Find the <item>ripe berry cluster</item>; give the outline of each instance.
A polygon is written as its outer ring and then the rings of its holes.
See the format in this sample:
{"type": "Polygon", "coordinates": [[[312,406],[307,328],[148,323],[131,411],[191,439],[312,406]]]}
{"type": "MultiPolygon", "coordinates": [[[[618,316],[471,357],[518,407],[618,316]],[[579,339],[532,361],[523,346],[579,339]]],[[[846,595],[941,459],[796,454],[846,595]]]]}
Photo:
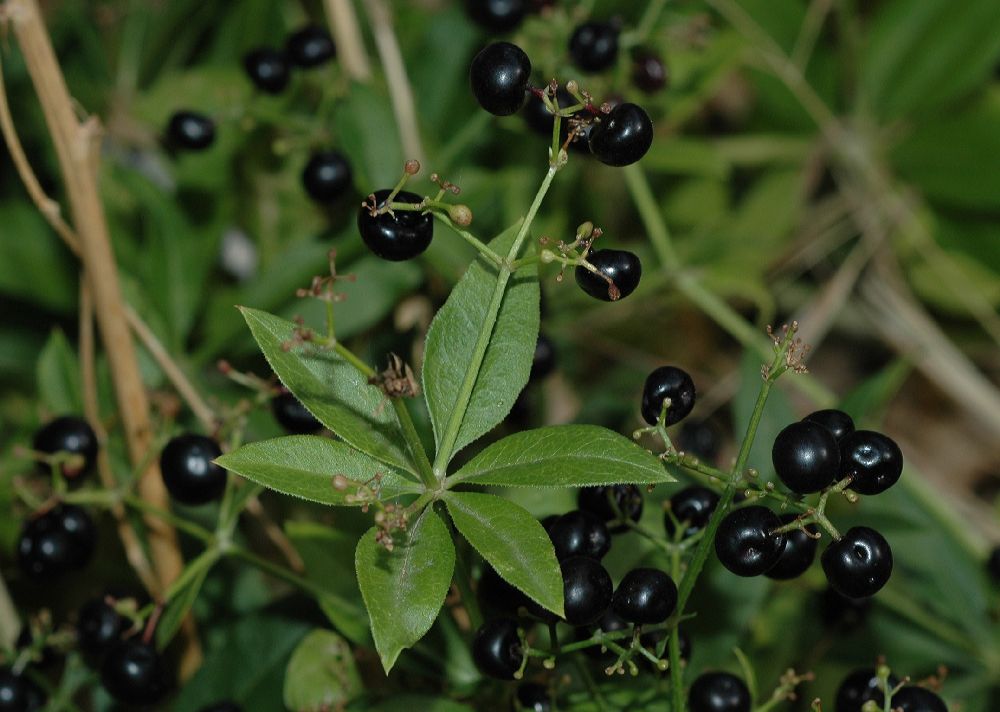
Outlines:
{"type": "Polygon", "coordinates": [[[861,668],[853,671],[844,678],[836,693],[834,712],[863,712],[867,703],[873,703],[878,709],[882,709],[886,702],[886,693],[889,693],[889,706],[895,712],[948,712],[948,708],[944,701],[933,691],[925,687],[909,684],[903,684],[893,675],[884,670],[881,675],[875,668],[861,668]]]}

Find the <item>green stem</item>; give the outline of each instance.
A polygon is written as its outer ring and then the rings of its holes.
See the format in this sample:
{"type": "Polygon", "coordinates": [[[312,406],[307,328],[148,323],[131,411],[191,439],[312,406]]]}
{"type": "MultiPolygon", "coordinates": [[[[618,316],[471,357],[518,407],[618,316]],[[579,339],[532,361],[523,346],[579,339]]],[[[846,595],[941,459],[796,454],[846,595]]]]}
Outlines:
{"type": "Polygon", "coordinates": [[[485,356],[512,271],[510,265],[516,258],[527,235],[531,225],[558,169],[555,165],[551,164],[521,225],[506,258],[497,275],[497,281],[488,310],[480,330],[473,354],[460,388],[459,395],[440,442],[433,466],[434,475],[440,480],[446,476],[447,465],[451,458],[458,435],[468,407],[469,402],[485,356]]]}
{"type": "Polygon", "coordinates": [[[199,576],[206,572],[217,562],[221,555],[219,549],[214,546],[209,546],[198,557],[188,562],[180,576],[174,580],[164,593],[162,599],[162,603],[168,603],[189,584],[199,576]]]}
{"type": "Polygon", "coordinates": [[[468,231],[463,229],[454,223],[447,214],[435,210],[431,212],[432,216],[445,224],[479,252],[483,256],[496,267],[501,267],[503,259],[487,245],[473,235],[468,231]]]}

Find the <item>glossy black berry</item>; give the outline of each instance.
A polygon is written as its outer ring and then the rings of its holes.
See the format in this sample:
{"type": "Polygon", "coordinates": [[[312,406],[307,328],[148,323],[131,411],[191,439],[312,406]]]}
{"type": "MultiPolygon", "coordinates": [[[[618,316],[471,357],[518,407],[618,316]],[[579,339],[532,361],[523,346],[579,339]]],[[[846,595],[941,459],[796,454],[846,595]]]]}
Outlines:
{"type": "Polygon", "coordinates": [[[196,505],[207,503],[220,497],[225,489],[226,481],[226,471],[212,461],[222,454],[217,442],[211,438],[197,434],[187,433],[173,438],[169,441],[161,454],[160,461],[161,472],[165,486],[172,497],[183,504],[196,505]]]}
{"type": "Polygon", "coordinates": [[[38,685],[24,674],[15,674],[11,668],[7,666],[0,668],[0,712],[35,712],[42,709],[45,703],[45,694],[38,685]]]}
{"type": "Polygon", "coordinates": [[[569,41],[569,51],[574,64],[579,68],[587,72],[598,72],[608,68],[614,64],[617,58],[619,33],[618,28],[610,23],[604,22],[586,22],[575,29],[569,41]]]}
{"type": "Polygon", "coordinates": [[[526,712],[549,712],[553,709],[552,702],[548,689],[544,686],[536,683],[524,683],[519,686],[516,693],[516,701],[515,710],[522,710],[526,712]]]}
{"type": "Polygon", "coordinates": [[[641,410],[644,420],[651,425],[655,425],[661,413],[665,399],[670,398],[670,403],[666,412],[665,425],[672,425],[680,421],[690,413],[694,406],[696,398],[696,391],[693,381],[688,373],[681,369],[673,366],[664,366],[656,369],[648,375],[643,386],[641,410]]]}
{"type": "Polygon", "coordinates": [[[72,570],[82,569],[89,561],[96,545],[96,529],[89,515],[79,507],[72,505],[59,505],[39,516],[26,522],[18,542],[18,562],[21,568],[29,577],[37,579],[49,579],[72,570]]]}
{"type": "Polygon", "coordinates": [[[655,624],[664,622],[674,611],[677,601],[678,590],[675,584],[668,574],[655,568],[637,568],[628,572],[615,590],[612,603],[614,611],[625,620],[635,624],[655,624]]]}
{"type": "Polygon", "coordinates": [[[597,560],[582,556],[575,556],[561,562],[564,593],[564,619],[573,626],[591,625],[599,620],[611,604],[613,592],[613,585],[609,574],[597,560]]]}
{"type": "MultiPolygon", "coordinates": [[[[357,224],[363,241],[374,254],[384,259],[392,261],[401,261],[410,259],[422,253],[430,245],[433,235],[433,217],[429,214],[418,211],[398,210],[383,213],[373,216],[369,207],[363,206],[359,210],[357,224]]],[[[422,201],[422,197],[407,191],[401,191],[394,197],[392,202],[405,203],[418,203],[422,201]]],[[[378,208],[382,207],[392,191],[384,188],[373,194],[378,208]]]]}
{"type": "Polygon", "coordinates": [[[860,494],[875,495],[885,491],[897,482],[902,473],[903,459],[899,446],[892,439],[881,433],[864,430],[860,430],[849,434],[840,442],[840,469],[842,474],[852,476],[853,480],[849,487],[860,494]]]}
{"type": "Polygon", "coordinates": [[[521,48],[507,42],[497,42],[487,46],[476,55],[471,64],[470,71],[470,82],[473,93],[481,107],[496,116],[506,116],[517,112],[524,103],[531,72],[531,62],[521,48]]]}
{"type": "Polygon", "coordinates": [[[792,491],[801,494],[817,492],[833,483],[838,476],[840,463],[840,453],[834,435],[824,427],[809,421],[800,421],[787,426],[777,435],[772,448],[772,460],[776,473],[783,483],[792,491]]]}
{"type": "Polygon", "coordinates": [[[641,263],[637,255],[628,251],[611,249],[603,249],[590,252],[587,257],[588,262],[596,269],[599,274],[594,273],[582,265],[575,267],[575,277],[577,284],[589,295],[602,301],[615,301],[631,294],[638,286],[641,276],[641,263]]]}
{"type": "Polygon", "coordinates": [[[670,499],[670,513],[665,513],[664,518],[665,531],[673,539],[675,532],[674,518],[684,527],[684,538],[689,537],[705,527],[719,501],[719,495],[710,489],[700,486],[689,486],[675,493],[670,499]]]}
{"type": "Polygon", "coordinates": [[[487,621],[477,630],[472,645],[472,654],[477,667],[484,675],[503,680],[513,680],[515,673],[519,670],[524,656],[517,632],[517,622],[509,617],[487,621]]]}
{"type": "Polygon", "coordinates": [[[478,24],[488,30],[498,33],[508,32],[520,25],[528,10],[526,0],[466,0],[466,8],[470,17],[478,24]]]}
{"type": "MultiPolygon", "coordinates": [[[[547,141],[551,141],[554,117],[540,97],[530,93],[521,113],[529,127],[547,141]]],[[[573,141],[569,145],[569,149],[584,154],[589,154],[589,148],[587,144],[590,128],[589,124],[579,126],[573,141]]],[[[564,108],[580,102],[561,86],[557,91],[555,99],[560,107],[564,108]]],[[[569,135],[571,128],[569,119],[564,117],[560,125],[560,143],[565,143],[569,135]]],[[[586,111],[582,109],[574,113],[574,117],[589,116],[586,111]]]]}
{"type": "Polygon", "coordinates": [[[996,581],[1000,581],[1000,546],[995,546],[991,551],[988,557],[986,564],[989,575],[996,581]]]}
{"type": "Polygon", "coordinates": [[[151,705],[162,699],[167,693],[169,686],[167,671],[160,654],[151,646],[136,640],[117,642],[108,652],[101,667],[101,680],[106,691],[118,702],[131,705],[151,705]]]}
{"type": "Polygon", "coordinates": [[[199,709],[199,712],[243,712],[243,708],[233,701],[225,700],[199,709]]]}
{"type": "Polygon", "coordinates": [[[557,558],[561,561],[570,557],[583,556],[599,560],[608,552],[611,546],[611,537],[606,525],[602,519],[587,511],[574,510],[560,517],[549,527],[548,532],[553,544],[557,558]]]}
{"type": "Polygon", "coordinates": [[[898,709],[904,712],[948,712],[947,705],[937,694],[926,688],[913,685],[906,685],[892,696],[891,703],[894,710],[898,709]]]}
{"type": "MultiPolygon", "coordinates": [[[[881,689],[875,668],[861,668],[853,671],[842,681],[836,693],[834,712],[861,712],[865,702],[874,701],[880,708],[884,702],[884,693],[881,689]]],[[[898,679],[890,675],[888,682],[890,689],[898,683],[898,679]]]]}
{"type": "MultiPolygon", "coordinates": [[[[627,519],[637,523],[643,511],[643,498],[641,489],[633,484],[620,484],[596,487],[585,487],[580,489],[578,495],[578,508],[592,514],[607,523],[618,520],[618,516],[612,506],[612,499],[619,513],[627,519]]],[[[628,531],[629,527],[625,524],[618,524],[609,528],[609,532],[613,534],[628,531]]]]}
{"type": "Polygon", "coordinates": [[[85,603],[79,610],[77,624],[77,640],[80,651],[90,660],[100,660],[119,639],[128,626],[128,621],[116,612],[114,608],[101,598],[95,598],[85,603]]]}
{"type": "Polygon", "coordinates": [[[271,398],[271,410],[276,420],[287,432],[295,434],[309,434],[318,432],[323,429],[322,423],[313,416],[292,393],[285,391],[271,398]]]}
{"type": "Polygon", "coordinates": [[[285,53],[271,48],[263,47],[252,50],[243,57],[243,66],[252,83],[261,91],[271,94],[279,94],[287,87],[290,79],[290,69],[288,59],[285,53]]]}
{"type": "Polygon", "coordinates": [[[883,587],[890,577],[893,565],[892,553],[889,544],[881,534],[869,527],[854,527],[847,531],[840,540],[830,544],[821,556],[822,567],[831,586],[843,595],[852,598],[860,598],[872,596],[883,587]]]}
{"type": "MultiPolygon", "coordinates": [[[[63,452],[81,456],[83,463],[65,463],[61,465],[62,474],[69,479],[75,479],[84,475],[91,471],[96,460],[98,445],[97,437],[86,420],[73,416],[61,416],[49,422],[36,431],[33,440],[33,449],[39,453],[52,454],[63,452]]],[[[48,466],[39,464],[44,471],[48,473],[48,466]]]]}
{"type": "Polygon", "coordinates": [[[485,564],[478,585],[478,596],[484,606],[505,614],[516,615],[519,607],[528,605],[529,600],[525,594],[502,578],[491,566],[485,564]]]}
{"type": "MultiPolygon", "coordinates": [[[[818,546],[818,541],[815,535],[819,533],[813,525],[807,525],[805,530],[801,529],[795,529],[785,534],[786,545],[777,563],[764,573],[767,577],[779,580],[787,580],[799,577],[810,567],[814,560],[818,546]]],[[[787,513],[779,517],[782,526],[789,524],[797,519],[797,514],[787,513]]]]}
{"type": "Polygon", "coordinates": [[[827,587],[820,596],[819,609],[821,619],[826,626],[848,632],[864,625],[872,605],[871,598],[861,598],[857,599],[844,596],[831,587],[827,587]]]}
{"type": "Polygon", "coordinates": [[[641,50],[633,56],[632,80],[633,84],[644,93],[651,94],[658,92],[665,88],[668,82],[668,75],[667,68],[662,59],[658,54],[650,50],[641,50]]]}
{"type": "Polygon", "coordinates": [[[168,144],[172,147],[177,149],[195,151],[203,150],[211,146],[215,139],[215,125],[211,118],[198,112],[182,110],[173,114],[168,123],[166,136],[168,144]]]}
{"type": "Polygon", "coordinates": [[[630,165],[640,160],[650,148],[653,140],[653,125],[646,111],[634,103],[623,103],[614,107],[609,114],[602,115],[599,122],[592,127],[589,136],[590,151],[604,164],[619,167],[630,165]]]}
{"type": "Polygon", "coordinates": [[[802,420],[815,423],[822,426],[831,432],[839,443],[843,438],[855,430],[854,422],[850,415],[840,410],[834,409],[824,409],[809,414],[802,420]]]}
{"type": "Polygon", "coordinates": [[[313,153],[303,170],[301,177],[302,183],[309,196],[315,201],[322,203],[333,201],[347,192],[352,184],[352,171],[350,163],[344,155],[337,151],[327,150],[313,153]]]}
{"type": "Polygon", "coordinates": [[[688,701],[690,712],[750,712],[752,703],[751,697],[747,687],[741,679],[731,674],[722,672],[712,672],[702,674],[692,683],[689,693],[688,701]]]}
{"type": "Polygon", "coordinates": [[[763,506],[753,505],[729,512],[722,520],[715,536],[715,549],[720,562],[729,570],[738,575],[748,577],[763,574],[778,562],[786,544],[785,534],[772,534],[773,531],[781,526],[780,521],[775,513],[763,506]]]}
{"type": "Polygon", "coordinates": [[[556,362],[556,354],[555,347],[551,340],[545,334],[539,333],[536,343],[536,347],[534,353],[529,378],[530,381],[538,381],[544,379],[555,370],[556,362]]]}
{"type": "Polygon", "coordinates": [[[334,41],[327,31],[317,25],[307,25],[290,35],[286,42],[286,53],[292,63],[297,66],[305,69],[314,68],[322,65],[335,57],[336,51],[334,41]]]}
{"type": "Polygon", "coordinates": [[[719,430],[709,421],[697,421],[687,420],[682,424],[675,441],[677,448],[686,454],[694,456],[703,461],[709,462],[714,461],[719,452],[721,441],[719,430]]]}

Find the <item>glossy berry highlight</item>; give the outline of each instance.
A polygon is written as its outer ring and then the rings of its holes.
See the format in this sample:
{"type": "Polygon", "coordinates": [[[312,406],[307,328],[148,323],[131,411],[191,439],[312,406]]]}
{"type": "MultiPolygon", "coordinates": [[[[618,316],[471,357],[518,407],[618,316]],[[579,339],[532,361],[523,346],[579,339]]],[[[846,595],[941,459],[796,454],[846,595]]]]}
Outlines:
{"type": "Polygon", "coordinates": [[[673,612],[676,606],[678,593],[676,585],[669,575],[662,571],[654,568],[636,568],[627,573],[614,593],[612,606],[615,613],[625,620],[635,624],[655,624],[664,622],[673,612]]]}
{"type": "MultiPolygon", "coordinates": [[[[808,524],[804,530],[800,528],[784,533],[786,544],[777,563],[764,573],[769,578],[780,580],[788,580],[797,578],[807,571],[814,561],[818,545],[818,532],[814,526],[808,524]]],[[[787,513],[779,516],[779,520],[782,526],[792,523],[797,519],[797,514],[787,513]]]]}
{"type": "Polygon", "coordinates": [[[24,674],[15,674],[11,667],[5,666],[0,669],[0,712],[38,712],[44,708],[46,700],[45,693],[36,683],[24,674]]]}
{"type": "Polygon", "coordinates": [[[285,53],[271,48],[263,47],[252,50],[243,57],[243,66],[249,78],[256,88],[266,93],[275,95],[281,93],[287,88],[291,74],[288,60],[285,53]]]}
{"type": "Polygon", "coordinates": [[[548,690],[545,686],[535,683],[524,683],[519,686],[516,693],[516,709],[528,712],[549,712],[553,709],[551,697],[548,690]]]}
{"type": "Polygon", "coordinates": [[[531,74],[531,64],[529,58],[521,48],[508,42],[496,42],[482,49],[474,58],[470,67],[470,80],[472,91],[481,107],[490,113],[499,116],[506,116],[516,113],[524,104],[531,74]]]}
{"type": "Polygon", "coordinates": [[[664,514],[665,530],[670,538],[674,538],[676,528],[674,522],[675,518],[684,528],[683,538],[690,537],[706,526],[719,501],[719,494],[705,487],[695,485],[687,487],[677,492],[670,499],[670,512],[664,514]]]}
{"type": "Polygon", "coordinates": [[[474,662],[482,674],[501,680],[512,680],[519,669],[524,657],[517,629],[517,622],[509,617],[487,621],[477,630],[472,645],[472,654],[474,662]]]}
{"type": "MultiPolygon", "coordinates": [[[[872,668],[861,668],[853,671],[842,681],[836,692],[834,712],[861,712],[865,702],[874,701],[880,708],[884,702],[884,694],[879,681],[876,670],[872,668]]],[[[887,681],[890,689],[898,685],[898,679],[891,674],[887,681]]]]}
{"type": "Polygon", "coordinates": [[[577,556],[582,556],[598,560],[604,557],[611,548],[611,536],[604,521],[590,512],[579,510],[575,510],[559,517],[547,529],[554,547],[557,559],[562,560],[577,556]]]}
{"type": "Polygon", "coordinates": [[[587,22],[578,26],[572,34],[569,43],[569,52],[575,66],[586,72],[599,72],[612,66],[615,62],[617,57],[619,44],[619,29],[614,25],[607,22],[587,22]]]}
{"type": "Polygon", "coordinates": [[[812,422],[825,428],[831,432],[838,443],[846,436],[854,432],[855,428],[854,422],[850,415],[840,410],[834,409],[825,409],[811,413],[803,418],[803,421],[812,422]]]}
{"type": "Polygon", "coordinates": [[[286,42],[286,53],[291,62],[296,66],[303,69],[312,69],[323,65],[335,57],[336,49],[333,39],[327,31],[316,25],[307,25],[290,35],[286,42]]]}
{"type": "Polygon", "coordinates": [[[665,88],[668,82],[668,72],[665,63],[658,54],[650,50],[640,50],[633,56],[632,81],[635,86],[646,94],[654,94],[665,88]]]}
{"type": "Polygon", "coordinates": [[[901,476],[903,465],[903,457],[900,449],[894,440],[883,434],[874,431],[860,430],[845,436],[840,445],[841,472],[854,478],[848,488],[865,495],[875,495],[884,492],[897,482],[901,476]]]}
{"type": "MultiPolygon", "coordinates": [[[[363,241],[374,254],[383,259],[391,261],[404,261],[415,257],[425,251],[430,244],[433,237],[433,219],[431,215],[420,211],[400,210],[380,213],[373,216],[370,209],[366,204],[359,209],[357,225],[363,241]]],[[[402,203],[420,203],[423,199],[416,194],[406,191],[401,191],[394,197],[393,202],[402,203]]],[[[387,188],[374,192],[375,204],[378,209],[382,208],[392,191],[387,188]]]]}
{"type": "Polygon", "coordinates": [[[598,621],[611,605],[613,593],[613,585],[609,574],[597,560],[581,556],[577,556],[561,561],[564,595],[564,619],[573,626],[589,625],[598,621]]]}
{"type": "Polygon", "coordinates": [[[212,462],[222,454],[219,444],[211,438],[197,434],[187,433],[172,438],[161,453],[160,464],[163,481],[170,495],[179,502],[189,505],[201,505],[219,498],[225,489],[226,481],[226,470],[212,462]]]}
{"type": "Polygon", "coordinates": [[[24,524],[18,543],[18,564],[29,577],[39,580],[53,579],[67,572],[82,569],[89,561],[95,549],[97,533],[91,517],[84,510],[74,505],[65,504],[57,506],[24,524]]]}
{"type": "Polygon", "coordinates": [[[130,640],[117,643],[108,652],[101,669],[101,680],[106,691],[118,702],[130,705],[151,705],[164,698],[170,687],[166,668],[159,653],[151,646],[135,640],[130,640]]]}
{"type": "Polygon", "coordinates": [[[594,124],[589,134],[589,144],[591,152],[603,163],[610,166],[621,167],[635,163],[643,157],[652,145],[653,135],[653,125],[646,111],[634,103],[623,103],[614,107],[609,114],[601,115],[599,123],[594,124]]]}
{"type": "Polygon", "coordinates": [[[587,257],[588,262],[595,268],[596,274],[582,265],[577,266],[574,273],[577,284],[586,294],[603,301],[616,301],[630,295],[638,286],[642,272],[641,263],[637,255],[628,251],[611,249],[603,249],[590,252],[587,257]]]}
{"type": "Polygon", "coordinates": [[[663,408],[664,401],[669,398],[670,402],[666,412],[665,425],[669,426],[675,424],[687,416],[693,408],[696,400],[696,390],[692,379],[686,371],[673,366],[664,366],[656,369],[647,376],[643,386],[641,410],[643,418],[648,424],[653,425],[657,423],[663,408]]]}
{"type": "Polygon", "coordinates": [[[732,511],[723,518],[715,536],[715,549],[720,562],[730,571],[740,576],[749,577],[763,574],[778,562],[786,544],[786,537],[782,534],[773,534],[781,525],[777,515],[768,508],[756,504],[732,511]]]}
{"type": "Polygon", "coordinates": [[[831,586],[844,596],[851,598],[862,598],[874,595],[882,588],[889,579],[893,568],[893,559],[890,546],[883,536],[874,529],[862,526],[849,529],[841,539],[830,544],[821,556],[822,567],[831,586]]]}
{"type": "Polygon", "coordinates": [[[838,476],[840,465],[840,453],[835,436],[826,428],[811,421],[800,421],[787,426],[777,435],[772,448],[772,461],[777,475],[786,486],[794,492],[802,494],[817,492],[832,484],[838,476]]]}
{"type": "Polygon", "coordinates": [[[183,110],[173,114],[169,120],[166,132],[166,137],[168,145],[176,149],[192,151],[201,151],[211,146],[215,139],[215,125],[211,118],[198,112],[183,110]]]}
{"type": "Polygon", "coordinates": [[[693,681],[689,692],[688,705],[691,712],[750,712],[752,703],[749,690],[744,682],[739,678],[731,674],[722,672],[709,672],[701,675],[693,681]]]}
{"type": "Polygon", "coordinates": [[[331,202],[348,192],[352,184],[352,170],[351,165],[347,158],[338,151],[329,150],[315,152],[311,155],[301,174],[301,180],[304,188],[309,196],[316,202],[323,203],[331,202]]]}
{"type": "MultiPolygon", "coordinates": [[[[73,416],[62,416],[52,420],[44,425],[34,434],[32,446],[35,451],[49,455],[53,455],[61,452],[79,456],[81,461],[76,463],[66,462],[61,464],[61,473],[68,479],[77,479],[89,473],[93,468],[98,453],[98,443],[96,435],[86,420],[73,416]]],[[[40,468],[47,473],[49,468],[40,462],[40,468]]]]}

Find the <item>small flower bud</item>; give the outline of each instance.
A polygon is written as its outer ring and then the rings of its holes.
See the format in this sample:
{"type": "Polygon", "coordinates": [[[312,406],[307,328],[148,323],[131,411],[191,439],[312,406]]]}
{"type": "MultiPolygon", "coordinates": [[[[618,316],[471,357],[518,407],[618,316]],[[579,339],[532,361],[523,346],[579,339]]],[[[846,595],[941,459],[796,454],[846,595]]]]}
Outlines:
{"type": "Polygon", "coordinates": [[[405,162],[404,166],[404,170],[407,174],[411,176],[415,175],[419,172],[421,167],[419,161],[414,159],[410,159],[405,162]]]}
{"type": "Polygon", "coordinates": [[[467,205],[461,204],[449,206],[448,212],[450,219],[456,224],[464,227],[471,224],[473,217],[471,209],[467,205]]]}
{"type": "Polygon", "coordinates": [[[333,488],[339,491],[343,491],[347,489],[348,485],[348,480],[343,474],[337,474],[333,479],[333,488]]]}
{"type": "Polygon", "coordinates": [[[541,262],[547,264],[553,262],[555,258],[555,254],[551,250],[545,249],[540,254],[540,258],[541,262]]]}
{"type": "Polygon", "coordinates": [[[566,84],[566,88],[568,92],[575,95],[579,90],[578,83],[574,80],[569,80],[566,84]]]}

